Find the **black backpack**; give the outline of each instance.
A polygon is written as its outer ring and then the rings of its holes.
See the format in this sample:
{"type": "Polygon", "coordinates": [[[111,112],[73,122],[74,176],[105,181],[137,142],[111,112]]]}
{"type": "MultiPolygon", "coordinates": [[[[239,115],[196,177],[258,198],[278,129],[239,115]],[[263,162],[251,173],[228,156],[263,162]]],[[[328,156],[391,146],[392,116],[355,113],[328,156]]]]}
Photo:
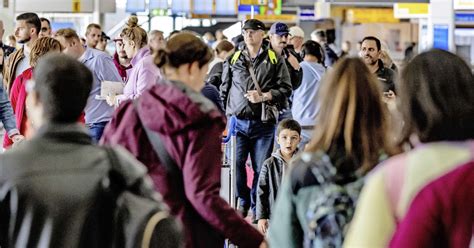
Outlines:
{"type": "Polygon", "coordinates": [[[119,161],[116,156],[114,149],[105,147],[111,166],[109,173],[105,180],[105,184],[103,188],[108,189],[107,196],[114,203],[113,208],[111,241],[111,247],[130,248],[166,247],[175,248],[182,246],[181,228],[173,217],[170,216],[164,205],[155,199],[144,197],[139,186],[148,183],[151,189],[151,182],[141,180],[130,184],[121,173],[119,161]]]}

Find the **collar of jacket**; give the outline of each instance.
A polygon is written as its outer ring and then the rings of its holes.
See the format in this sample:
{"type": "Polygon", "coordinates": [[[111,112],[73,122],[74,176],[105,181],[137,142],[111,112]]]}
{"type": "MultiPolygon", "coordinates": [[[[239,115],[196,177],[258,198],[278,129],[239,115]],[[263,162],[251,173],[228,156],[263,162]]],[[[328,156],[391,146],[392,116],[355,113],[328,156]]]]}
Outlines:
{"type": "Polygon", "coordinates": [[[194,103],[198,104],[198,105],[200,109],[203,113],[208,113],[214,109],[215,109],[215,105],[209,100],[203,96],[200,92],[197,92],[185,84],[180,81],[168,81],[168,83],[174,85],[178,88],[191,99],[194,103]]]}
{"type": "Polygon", "coordinates": [[[70,123],[66,124],[60,123],[48,123],[41,126],[37,132],[35,138],[45,138],[58,140],[64,142],[71,143],[88,144],[92,144],[92,139],[88,133],[85,127],[78,123],[70,123]]]}

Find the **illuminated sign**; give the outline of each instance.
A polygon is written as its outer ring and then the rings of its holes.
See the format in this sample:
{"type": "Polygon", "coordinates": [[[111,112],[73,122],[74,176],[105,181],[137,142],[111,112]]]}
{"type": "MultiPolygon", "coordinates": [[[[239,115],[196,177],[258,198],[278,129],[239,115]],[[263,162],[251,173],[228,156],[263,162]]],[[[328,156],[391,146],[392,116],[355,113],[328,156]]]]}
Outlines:
{"type": "Polygon", "coordinates": [[[394,14],[395,18],[427,18],[429,15],[429,4],[425,3],[398,3],[394,4],[394,14]]]}

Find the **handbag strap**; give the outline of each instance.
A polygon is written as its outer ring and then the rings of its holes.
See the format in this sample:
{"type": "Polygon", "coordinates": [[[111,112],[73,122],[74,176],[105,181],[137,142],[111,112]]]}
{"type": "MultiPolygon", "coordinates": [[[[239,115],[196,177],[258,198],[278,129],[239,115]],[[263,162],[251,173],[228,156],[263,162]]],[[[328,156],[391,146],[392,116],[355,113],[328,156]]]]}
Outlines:
{"type": "Polygon", "coordinates": [[[254,68],[252,62],[247,59],[248,56],[246,55],[249,53],[245,52],[244,53],[244,59],[246,63],[247,67],[248,70],[251,76],[253,82],[259,95],[262,95],[262,91],[259,84],[255,74],[254,68]]]}
{"type": "Polygon", "coordinates": [[[132,102],[135,109],[139,120],[142,124],[143,129],[144,129],[148,139],[152,146],[155,152],[166,169],[168,173],[176,176],[180,176],[181,172],[174,159],[171,157],[163,143],[161,137],[156,133],[148,128],[143,122],[142,114],[140,110],[138,99],[132,102]]]}
{"type": "Polygon", "coordinates": [[[153,233],[160,221],[161,221],[165,219],[169,216],[167,212],[163,211],[159,211],[154,214],[149,220],[146,225],[142,241],[142,248],[149,248],[150,246],[153,233]]]}

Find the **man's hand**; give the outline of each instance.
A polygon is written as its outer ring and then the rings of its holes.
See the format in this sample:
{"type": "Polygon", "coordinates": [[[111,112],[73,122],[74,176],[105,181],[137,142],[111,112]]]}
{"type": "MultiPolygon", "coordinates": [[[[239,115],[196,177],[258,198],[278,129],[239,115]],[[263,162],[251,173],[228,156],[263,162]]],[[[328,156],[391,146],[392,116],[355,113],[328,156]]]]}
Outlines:
{"type": "Polygon", "coordinates": [[[19,134],[16,134],[11,137],[9,138],[13,141],[14,145],[17,145],[22,142],[25,138],[24,136],[19,134]]]}
{"type": "Polygon", "coordinates": [[[289,53],[288,57],[288,61],[292,67],[296,70],[299,70],[300,68],[299,62],[298,61],[296,57],[290,53],[289,53]]]}
{"type": "Polygon", "coordinates": [[[266,234],[266,233],[268,229],[268,219],[259,219],[258,222],[258,228],[261,233],[266,234]]]}
{"type": "Polygon", "coordinates": [[[243,95],[252,103],[258,103],[263,101],[263,96],[258,94],[259,93],[255,90],[249,90],[251,91],[247,91],[247,93],[243,95]]]}
{"type": "Polygon", "coordinates": [[[117,96],[115,95],[108,95],[107,97],[106,95],[106,100],[107,104],[111,105],[109,106],[117,107],[118,105],[117,96]]]}

